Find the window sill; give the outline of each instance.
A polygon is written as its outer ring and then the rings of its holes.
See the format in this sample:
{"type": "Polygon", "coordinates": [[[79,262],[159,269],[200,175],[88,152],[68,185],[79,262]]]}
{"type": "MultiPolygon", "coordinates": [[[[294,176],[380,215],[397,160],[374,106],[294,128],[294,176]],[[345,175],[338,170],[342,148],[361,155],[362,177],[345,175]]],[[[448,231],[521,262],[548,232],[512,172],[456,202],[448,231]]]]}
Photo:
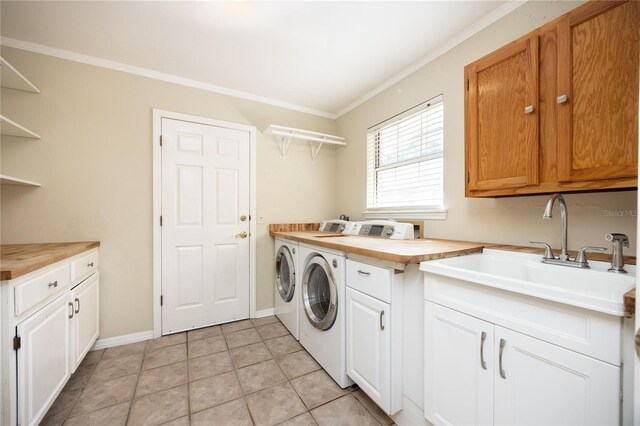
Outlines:
{"type": "Polygon", "coordinates": [[[402,208],[394,209],[390,208],[388,209],[368,209],[363,212],[363,216],[368,219],[393,219],[416,220],[414,219],[423,220],[446,220],[447,216],[447,209],[422,209],[402,208]]]}

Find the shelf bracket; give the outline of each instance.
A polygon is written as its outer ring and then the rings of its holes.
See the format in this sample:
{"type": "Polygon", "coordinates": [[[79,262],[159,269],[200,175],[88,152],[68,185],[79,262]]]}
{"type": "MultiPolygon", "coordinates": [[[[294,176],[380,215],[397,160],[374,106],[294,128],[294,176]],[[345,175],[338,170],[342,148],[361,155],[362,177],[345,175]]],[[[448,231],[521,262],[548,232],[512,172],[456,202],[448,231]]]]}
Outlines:
{"type": "Polygon", "coordinates": [[[316,158],[319,152],[322,147],[324,142],[314,143],[315,142],[310,142],[311,152],[312,160],[313,162],[316,158]]]}
{"type": "Polygon", "coordinates": [[[290,136],[283,136],[282,135],[279,149],[280,147],[281,157],[286,159],[286,155],[291,142],[293,138],[293,135],[290,136]]]}

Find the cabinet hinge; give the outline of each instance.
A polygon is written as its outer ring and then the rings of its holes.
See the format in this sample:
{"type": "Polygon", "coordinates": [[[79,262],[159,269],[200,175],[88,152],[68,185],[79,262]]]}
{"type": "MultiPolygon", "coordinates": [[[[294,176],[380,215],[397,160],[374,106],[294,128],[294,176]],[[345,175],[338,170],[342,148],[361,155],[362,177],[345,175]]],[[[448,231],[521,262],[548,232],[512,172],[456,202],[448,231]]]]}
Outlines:
{"type": "Polygon", "coordinates": [[[160,136],[160,144],[161,148],[163,144],[163,138],[161,134],[160,136]]]}
{"type": "Polygon", "coordinates": [[[466,90],[469,91],[470,84],[469,79],[467,79],[466,84],[466,90]]]}
{"type": "Polygon", "coordinates": [[[160,303],[162,307],[163,305],[163,295],[161,295],[160,299],[160,303]]]}
{"type": "Polygon", "coordinates": [[[13,339],[13,349],[17,351],[17,350],[21,348],[21,338],[17,336],[16,335],[13,339]]]}
{"type": "Polygon", "coordinates": [[[470,173],[471,172],[467,171],[467,183],[470,183],[470,173]]]}
{"type": "Polygon", "coordinates": [[[163,226],[163,218],[161,214],[160,219],[160,226],[163,226]]]}

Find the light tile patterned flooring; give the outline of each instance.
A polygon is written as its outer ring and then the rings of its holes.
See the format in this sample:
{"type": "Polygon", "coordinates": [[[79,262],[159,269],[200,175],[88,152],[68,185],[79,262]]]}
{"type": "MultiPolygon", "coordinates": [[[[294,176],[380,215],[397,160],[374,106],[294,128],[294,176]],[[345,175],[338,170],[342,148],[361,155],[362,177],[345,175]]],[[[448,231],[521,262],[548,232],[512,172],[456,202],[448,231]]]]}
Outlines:
{"type": "Polygon", "coordinates": [[[253,425],[389,425],[394,423],[357,386],[342,390],[290,334],[275,316],[251,320],[244,320],[167,336],[157,339],[90,352],[72,377],[43,420],[42,425],[96,426],[119,425],[253,425]]]}

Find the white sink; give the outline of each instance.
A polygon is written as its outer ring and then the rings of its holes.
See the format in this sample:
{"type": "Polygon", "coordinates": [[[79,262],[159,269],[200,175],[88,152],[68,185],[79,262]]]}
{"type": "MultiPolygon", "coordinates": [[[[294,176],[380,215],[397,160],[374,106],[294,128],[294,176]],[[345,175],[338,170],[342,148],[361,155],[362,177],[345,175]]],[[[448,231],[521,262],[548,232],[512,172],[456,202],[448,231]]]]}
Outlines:
{"type": "Polygon", "coordinates": [[[628,274],[607,273],[609,262],[588,261],[592,269],[581,269],[540,263],[541,255],[485,249],[484,253],[438,260],[421,262],[420,270],[431,273],[459,279],[479,284],[563,303],[613,315],[624,316],[623,295],[635,286],[635,266],[625,265],[628,274]]]}

